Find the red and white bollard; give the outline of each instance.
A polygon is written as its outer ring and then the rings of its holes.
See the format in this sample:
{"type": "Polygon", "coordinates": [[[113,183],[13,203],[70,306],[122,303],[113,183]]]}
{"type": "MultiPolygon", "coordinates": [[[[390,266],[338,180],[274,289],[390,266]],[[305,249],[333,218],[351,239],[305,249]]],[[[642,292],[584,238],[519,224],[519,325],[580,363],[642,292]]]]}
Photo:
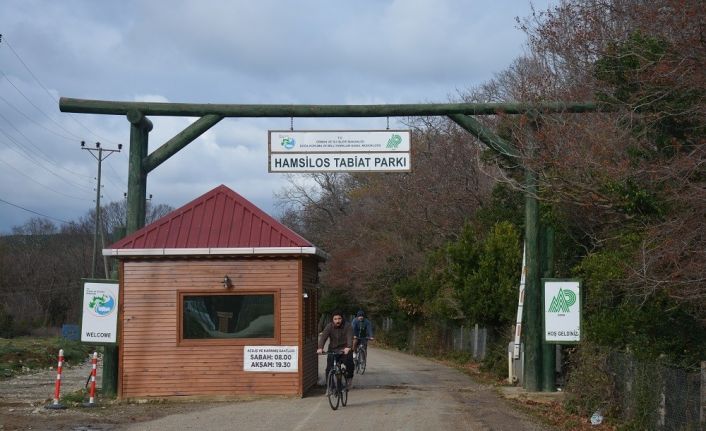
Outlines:
{"type": "Polygon", "coordinates": [[[57,369],[57,375],[55,383],[55,387],[53,403],[46,406],[47,409],[63,409],[66,407],[59,403],[60,396],[61,378],[62,369],[64,360],[64,350],[60,348],[57,369]]]}
{"type": "Polygon", "coordinates": [[[97,362],[97,356],[98,358],[97,352],[94,352],[92,359],[92,370],[90,379],[89,400],[87,403],[83,403],[83,407],[96,407],[95,400],[96,384],[97,362]]]}

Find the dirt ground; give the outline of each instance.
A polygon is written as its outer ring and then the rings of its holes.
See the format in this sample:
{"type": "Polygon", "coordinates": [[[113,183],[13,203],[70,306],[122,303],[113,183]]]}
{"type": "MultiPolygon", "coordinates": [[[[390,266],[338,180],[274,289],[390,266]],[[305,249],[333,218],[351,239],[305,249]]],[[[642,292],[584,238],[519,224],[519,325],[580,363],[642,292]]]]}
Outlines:
{"type": "MultiPolygon", "coordinates": [[[[356,377],[348,406],[335,412],[331,411],[321,390],[317,391],[302,399],[273,397],[219,401],[180,401],[109,402],[98,397],[97,407],[85,408],[74,404],[63,410],[46,409],[53,395],[56,373],[52,369],[0,381],[0,430],[138,430],[143,431],[233,429],[335,429],[343,422],[350,431],[380,429],[403,430],[517,430],[536,431],[553,428],[538,424],[529,417],[516,411],[488,385],[478,383],[462,373],[439,363],[397,352],[370,348],[369,359],[371,363],[365,375],[356,377]]],[[[84,388],[90,372],[90,363],[65,368],[62,379],[62,394],[74,393],[84,388]]],[[[320,363],[320,376],[324,376],[325,358],[320,363]]]]}
{"type": "MultiPolygon", "coordinates": [[[[56,370],[46,370],[21,375],[7,380],[0,381],[0,430],[112,430],[121,428],[126,425],[152,420],[172,414],[191,412],[214,407],[223,404],[216,402],[167,402],[122,403],[101,399],[99,395],[96,400],[96,407],[88,408],[77,406],[73,403],[64,403],[67,408],[62,410],[47,409],[44,407],[52,403],[56,378],[56,370]]],[[[61,390],[62,396],[84,389],[91,370],[90,362],[78,365],[65,367],[62,373],[62,383],[61,390]]],[[[100,388],[101,366],[99,362],[97,383],[100,388]]]]}

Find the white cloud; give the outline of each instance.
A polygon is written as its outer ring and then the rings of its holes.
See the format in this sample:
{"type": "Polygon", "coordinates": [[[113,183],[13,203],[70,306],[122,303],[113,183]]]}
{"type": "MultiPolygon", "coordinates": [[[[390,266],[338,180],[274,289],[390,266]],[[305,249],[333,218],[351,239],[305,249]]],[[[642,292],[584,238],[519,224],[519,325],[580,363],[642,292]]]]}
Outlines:
{"type": "MultiPolygon", "coordinates": [[[[102,194],[105,201],[121,199],[127,187],[129,124],[125,116],[60,113],[56,97],[163,102],[310,104],[368,104],[442,102],[457,91],[489,79],[521,52],[523,37],[514,27],[514,16],[529,12],[529,1],[400,0],[341,2],[306,0],[293,2],[204,0],[99,2],[89,1],[5,0],[0,7],[0,70],[10,79],[0,76],[0,199],[60,219],[75,220],[93,207],[97,161],[79,147],[82,139],[90,146],[99,140],[105,148],[125,147],[103,161],[102,194]]],[[[179,206],[223,183],[271,213],[274,209],[273,196],[285,183],[284,175],[267,173],[267,129],[289,129],[290,118],[264,119],[225,119],[149,174],[147,187],[155,202],[179,206]]],[[[386,119],[294,118],[295,129],[385,128],[386,119]]],[[[149,151],[153,151],[197,119],[151,116],[154,128],[149,137],[149,151]]],[[[34,215],[0,201],[0,234],[34,215]]],[[[390,118],[391,127],[398,126],[398,119],[390,118]]]]}

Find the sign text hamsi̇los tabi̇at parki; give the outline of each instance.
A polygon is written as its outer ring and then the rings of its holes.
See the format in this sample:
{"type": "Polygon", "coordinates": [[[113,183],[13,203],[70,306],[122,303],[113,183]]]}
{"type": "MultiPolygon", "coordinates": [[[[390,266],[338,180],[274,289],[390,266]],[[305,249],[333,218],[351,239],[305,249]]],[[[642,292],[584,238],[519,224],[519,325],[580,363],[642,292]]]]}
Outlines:
{"type": "Polygon", "coordinates": [[[293,173],[320,172],[411,172],[410,150],[411,146],[411,132],[407,130],[372,130],[370,131],[269,131],[269,172],[288,172],[293,173]]]}

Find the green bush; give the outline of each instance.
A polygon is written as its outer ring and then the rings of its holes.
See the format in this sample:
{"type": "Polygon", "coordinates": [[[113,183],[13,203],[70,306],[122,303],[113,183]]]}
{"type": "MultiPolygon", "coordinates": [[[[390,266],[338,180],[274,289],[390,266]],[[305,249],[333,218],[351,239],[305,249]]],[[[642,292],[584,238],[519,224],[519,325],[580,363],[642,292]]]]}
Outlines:
{"type": "Polygon", "coordinates": [[[468,352],[450,351],[452,352],[447,352],[444,356],[445,359],[449,360],[461,365],[466,364],[472,361],[472,355],[468,352]]]}
{"type": "Polygon", "coordinates": [[[598,345],[609,346],[619,350],[630,350],[638,359],[648,361],[665,360],[674,365],[689,367],[697,366],[706,354],[706,329],[702,321],[692,312],[660,292],[638,296],[620,281],[625,279],[627,270],[625,266],[630,260],[640,236],[621,236],[621,247],[609,248],[586,256],[573,274],[584,280],[585,301],[583,310],[584,334],[588,340],[598,345]]]}
{"type": "Polygon", "coordinates": [[[14,336],[14,319],[12,315],[8,312],[4,304],[0,304],[0,337],[5,338],[10,338],[14,336]]]}
{"type": "Polygon", "coordinates": [[[23,368],[34,369],[56,366],[60,349],[64,349],[64,361],[70,365],[76,365],[85,361],[92,352],[96,350],[95,346],[86,345],[78,341],[71,341],[57,337],[46,338],[34,337],[21,337],[10,339],[0,339],[0,375],[4,378],[12,377],[16,373],[22,372],[23,368]]]}
{"type": "Polygon", "coordinates": [[[604,414],[614,416],[618,410],[614,399],[613,384],[608,367],[608,353],[596,346],[588,343],[583,343],[575,349],[571,350],[568,357],[568,377],[565,389],[567,395],[564,404],[569,412],[586,417],[594,413],[597,409],[601,409],[604,414]]]}
{"type": "Polygon", "coordinates": [[[395,325],[388,331],[379,330],[375,332],[375,340],[379,343],[399,350],[403,350],[407,349],[408,337],[408,332],[409,328],[405,325],[395,325]]]}
{"type": "Polygon", "coordinates": [[[507,378],[508,372],[508,363],[507,352],[508,340],[512,338],[509,334],[506,336],[494,337],[488,336],[489,342],[486,347],[486,353],[485,357],[481,362],[480,369],[491,374],[498,379],[507,378]]]}

